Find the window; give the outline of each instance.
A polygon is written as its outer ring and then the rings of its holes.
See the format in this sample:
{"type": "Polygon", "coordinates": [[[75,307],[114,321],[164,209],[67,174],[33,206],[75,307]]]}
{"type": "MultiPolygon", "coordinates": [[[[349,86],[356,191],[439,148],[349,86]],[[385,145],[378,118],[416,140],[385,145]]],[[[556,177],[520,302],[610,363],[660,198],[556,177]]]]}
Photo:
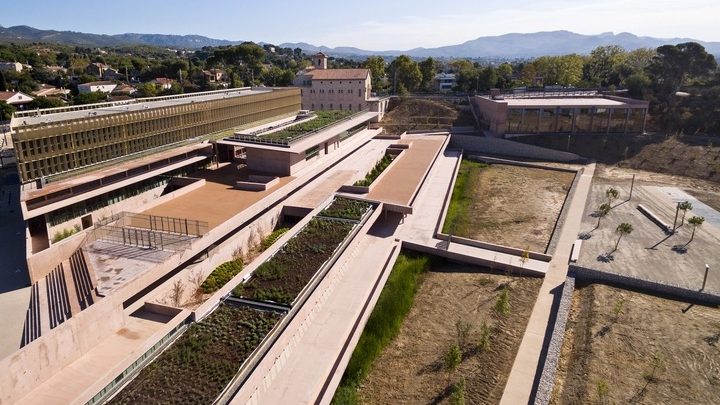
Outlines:
{"type": "Polygon", "coordinates": [[[348,104],[348,110],[352,111],[352,105],[350,104],[348,104]]]}

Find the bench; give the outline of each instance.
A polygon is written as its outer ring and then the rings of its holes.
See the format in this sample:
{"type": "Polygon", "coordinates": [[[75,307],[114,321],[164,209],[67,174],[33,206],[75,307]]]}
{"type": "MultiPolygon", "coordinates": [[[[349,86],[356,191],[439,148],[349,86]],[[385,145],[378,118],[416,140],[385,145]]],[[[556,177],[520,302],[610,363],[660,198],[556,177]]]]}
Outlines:
{"type": "Polygon", "coordinates": [[[583,241],[581,239],[577,239],[574,243],[571,251],[570,260],[572,262],[576,262],[579,258],[580,251],[582,244],[583,241]]]}
{"type": "Polygon", "coordinates": [[[651,211],[645,207],[641,204],[638,204],[637,209],[657,225],[666,233],[672,233],[672,228],[651,211]]]}

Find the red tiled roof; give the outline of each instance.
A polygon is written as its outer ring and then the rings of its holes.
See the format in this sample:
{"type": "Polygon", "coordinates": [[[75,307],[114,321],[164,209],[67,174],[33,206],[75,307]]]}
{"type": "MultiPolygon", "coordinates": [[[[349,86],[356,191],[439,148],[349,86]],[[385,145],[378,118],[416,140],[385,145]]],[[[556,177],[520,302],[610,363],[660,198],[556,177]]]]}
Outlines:
{"type": "Polygon", "coordinates": [[[312,80],[365,80],[369,74],[369,69],[316,69],[306,73],[312,76],[312,80]]]}

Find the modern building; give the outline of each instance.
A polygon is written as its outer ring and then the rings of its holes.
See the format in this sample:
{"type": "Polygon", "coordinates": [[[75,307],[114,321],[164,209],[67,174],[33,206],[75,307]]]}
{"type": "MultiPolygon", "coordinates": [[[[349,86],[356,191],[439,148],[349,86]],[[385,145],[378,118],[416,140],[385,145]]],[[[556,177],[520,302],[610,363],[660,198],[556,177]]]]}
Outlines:
{"type": "Polygon", "coordinates": [[[371,101],[371,93],[372,83],[369,69],[327,69],[327,56],[323,52],[313,55],[313,67],[298,73],[293,83],[293,85],[301,88],[302,108],[309,110],[341,110],[360,111],[368,108],[371,101]]]}
{"type": "Polygon", "coordinates": [[[483,96],[476,96],[470,102],[482,128],[497,136],[506,136],[527,134],[556,133],[566,134],[585,133],[605,134],[614,133],[628,134],[644,132],[648,105],[647,101],[614,96],[597,94],[597,92],[553,92],[549,93],[530,93],[483,96]]]}
{"type": "Polygon", "coordinates": [[[213,146],[202,140],[249,123],[295,114],[300,108],[299,90],[295,89],[243,89],[226,90],[49,109],[15,113],[11,121],[12,135],[23,189],[21,205],[35,253],[48,247],[49,234],[76,226],[86,228],[102,217],[112,215],[105,207],[113,207],[111,211],[132,210],[119,203],[164,187],[173,177],[182,176],[208,164],[214,153],[213,146]]]}
{"type": "Polygon", "coordinates": [[[457,83],[456,79],[456,75],[451,73],[439,73],[434,76],[432,84],[434,90],[441,92],[448,92],[453,90],[457,83]]]}

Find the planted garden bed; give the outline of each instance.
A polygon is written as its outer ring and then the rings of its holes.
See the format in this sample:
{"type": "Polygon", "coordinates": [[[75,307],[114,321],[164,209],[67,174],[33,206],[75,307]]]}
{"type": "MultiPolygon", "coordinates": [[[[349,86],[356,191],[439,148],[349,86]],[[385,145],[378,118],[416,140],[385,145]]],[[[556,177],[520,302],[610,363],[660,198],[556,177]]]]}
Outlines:
{"type": "Polygon", "coordinates": [[[329,206],[319,213],[319,216],[332,218],[336,218],[352,220],[360,220],[365,212],[370,208],[370,204],[368,202],[352,199],[340,197],[337,197],[329,206]]]}
{"type": "Polygon", "coordinates": [[[240,285],[233,290],[233,296],[266,301],[271,301],[287,305],[291,304],[324,262],[330,258],[335,250],[349,234],[355,224],[329,219],[313,218],[300,232],[291,239],[272,257],[257,268],[254,272],[249,282],[240,285]]]}
{"type": "Polygon", "coordinates": [[[385,154],[376,164],[366,175],[364,179],[356,181],[353,186],[367,187],[371,185],[393,161],[395,157],[385,154]]]}
{"type": "Polygon", "coordinates": [[[243,261],[239,259],[226,262],[215,268],[207,278],[201,285],[203,293],[208,294],[212,293],[221,288],[243,269],[243,261]]]}
{"type": "Polygon", "coordinates": [[[311,132],[331,124],[335,122],[348,117],[354,114],[350,111],[319,111],[314,114],[316,114],[316,118],[294,125],[288,127],[282,130],[262,135],[263,138],[270,139],[291,140],[306,133],[311,132]]]}
{"type": "Polygon", "coordinates": [[[251,354],[282,316],[281,314],[222,305],[204,320],[191,326],[180,338],[145,369],[108,403],[113,404],[167,404],[174,403],[197,404],[207,404],[212,403],[234,376],[247,357],[251,354]]]}

